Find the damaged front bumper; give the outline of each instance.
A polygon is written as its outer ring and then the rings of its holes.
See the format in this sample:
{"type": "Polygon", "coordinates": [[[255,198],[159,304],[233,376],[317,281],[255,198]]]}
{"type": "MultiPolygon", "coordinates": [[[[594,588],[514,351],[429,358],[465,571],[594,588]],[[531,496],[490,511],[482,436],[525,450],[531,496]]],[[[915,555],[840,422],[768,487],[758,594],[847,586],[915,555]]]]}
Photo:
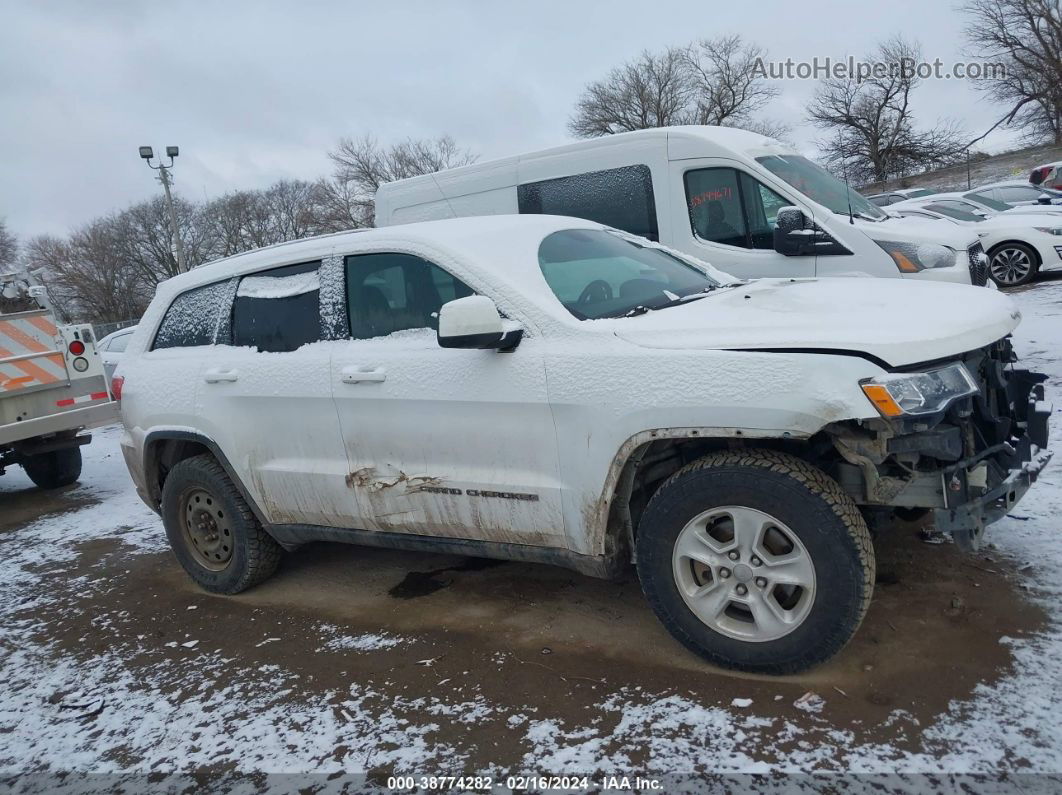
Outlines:
{"type": "MultiPolygon", "coordinates": [[[[956,543],[969,550],[978,549],[986,526],[1000,519],[1010,511],[1025,494],[1054,454],[1046,449],[1049,435],[1049,420],[1053,409],[1045,400],[1044,375],[1025,370],[1015,370],[1008,374],[1007,383],[1013,414],[1007,421],[1022,432],[946,468],[941,474],[945,506],[934,511],[936,527],[951,534],[956,543]]],[[[993,417],[998,422],[1003,418],[993,417]]]]}
{"type": "Polygon", "coordinates": [[[924,508],[932,510],[938,530],[948,531],[962,548],[978,549],[986,526],[1002,518],[1023,497],[1053,455],[1047,448],[1052,407],[1045,401],[1045,375],[1013,367],[1017,360],[1007,338],[989,347],[966,355],[963,362],[978,381],[978,393],[955,403],[939,415],[888,422],[864,422],[862,426],[828,429],[834,447],[843,460],[836,466],[836,479],[861,507],[924,508]]]}
{"type": "MultiPolygon", "coordinates": [[[[962,503],[934,510],[934,521],[937,529],[948,532],[961,547],[970,550],[978,549],[986,526],[1002,518],[1017,504],[1036,480],[1040,472],[1053,457],[1052,451],[1039,451],[1019,469],[1011,470],[1001,483],[962,503]]],[[[945,496],[962,490],[961,484],[954,488],[960,472],[956,471],[949,477],[944,474],[945,496]]],[[[968,480],[971,472],[968,468],[961,473],[968,480]]],[[[980,463],[974,466],[984,466],[980,463]]]]}

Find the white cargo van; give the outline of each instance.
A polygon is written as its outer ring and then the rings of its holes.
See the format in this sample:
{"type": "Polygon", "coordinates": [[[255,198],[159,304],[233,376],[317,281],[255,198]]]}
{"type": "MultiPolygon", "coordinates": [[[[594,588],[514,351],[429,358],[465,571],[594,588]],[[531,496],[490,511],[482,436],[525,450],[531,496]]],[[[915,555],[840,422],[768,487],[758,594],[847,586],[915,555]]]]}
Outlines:
{"type": "Polygon", "coordinates": [[[603,223],[654,240],[701,259],[740,278],[863,275],[925,279],[984,285],[987,281],[987,260],[975,233],[915,219],[892,218],[817,165],[779,141],[739,129],[706,126],[681,126],[624,133],[381,185],[376,196],[376,224],[382,226],[463,216],[528,213],[574,216],[603,223]]]}

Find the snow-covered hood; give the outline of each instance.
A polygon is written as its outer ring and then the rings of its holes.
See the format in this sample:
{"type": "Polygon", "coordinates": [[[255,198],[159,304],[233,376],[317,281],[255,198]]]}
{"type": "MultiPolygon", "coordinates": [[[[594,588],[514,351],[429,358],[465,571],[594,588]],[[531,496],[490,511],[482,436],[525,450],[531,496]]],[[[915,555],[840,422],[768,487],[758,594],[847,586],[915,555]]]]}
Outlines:
{"type": "Polygon", "coordinates": [[[674,349],[778,349],[831,350],[865,353],[896,367],[946,358],[987,345],[1010,333],[1020,322],[1020,313],[1011,299],[995,290],[944,283],[883,279],[832,278],[799,280],[762,280],[712,293],[703,299],[615,321],[615,334],[623,340],[647,348],[674,349]]]}
{"type": "Polygon", "coordinates": [[[959,251],[965,250],[976,241],[976,234],[971,230],[953,225],[941,225],[934,220],[912,217],[890,217],[883,221],[875,222],[856,220],[856,226],[869,237],[874,240],[894,242],[906,242],[917,244],[933,243],[947,246],[959,251]]]}

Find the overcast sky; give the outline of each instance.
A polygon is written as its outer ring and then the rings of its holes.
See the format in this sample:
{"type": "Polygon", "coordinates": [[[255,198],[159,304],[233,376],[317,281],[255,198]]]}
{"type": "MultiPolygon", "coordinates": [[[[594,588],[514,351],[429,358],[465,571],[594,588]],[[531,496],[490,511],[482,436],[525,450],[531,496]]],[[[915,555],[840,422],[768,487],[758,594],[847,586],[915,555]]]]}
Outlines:
{"type": "MultiPolygon", "coordinates": [[[[767,48],[772,60],[860,56],[889,34],[904,31],[921,42],[926,59],[962,60],[961,18],[947,1],[899,0],[854,5],[823,0],[736,2],[701,1],[514,2],[287,2],[19,2],[0,0],[0,214],[19,237],[62,232],[149,196],[160,188],[137,155],[137,145],[181,146],[175,174],[178,191],[190,199],[213,197],[229,190],[264,186],[280,178],[316,178],[330,171],[326,153],[339,137],[372,133],[382,142],[448,133],[486,159],[567,141],[566,121],[582,86],[641,51],[734,32],[767,48]]],[[[932,80],[915,95],[920,120],[954,117],[979,134],[997,113],[965,83],[932,80]]],[[[812,155],[815,131],[802,123],[813,81],[779,82],[782,93],[766,113],[794,125],[793,141],[812,155]]],[[[1002,133],[985,141],[986,150],[1006,149],[1013,137],[1002,133]]]]}

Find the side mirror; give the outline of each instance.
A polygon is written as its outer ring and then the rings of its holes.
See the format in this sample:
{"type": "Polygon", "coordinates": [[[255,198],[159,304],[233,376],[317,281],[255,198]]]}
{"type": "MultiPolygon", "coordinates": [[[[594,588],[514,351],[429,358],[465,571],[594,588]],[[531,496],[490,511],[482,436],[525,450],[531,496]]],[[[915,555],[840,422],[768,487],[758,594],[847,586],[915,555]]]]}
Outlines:
{"type": "Polygon", "coordinates": [[[1038,205],[1048,205],[1052,204],[1053,199],[1050,194],[1043,193],[1038,196],[1037,201],[1038,205]]]}
{"type": "Polygon", "coordinates": [[[522,336],[522,329],[508,328],[493,301],[487,296],[474,295],[451,301],[443,305],[439,313],[437,337],[439,346],[446,348],[489,349],[510,350],[516,347],[522,336]]]}
{"type": "Polygon", "coordinates": [[[850,254],[852,253],[833,238],[796,206],[787,206],[779,209],[776,216],[773,237],[773,246],[775,251],[786,256],[804,256],[850,254]]]}

